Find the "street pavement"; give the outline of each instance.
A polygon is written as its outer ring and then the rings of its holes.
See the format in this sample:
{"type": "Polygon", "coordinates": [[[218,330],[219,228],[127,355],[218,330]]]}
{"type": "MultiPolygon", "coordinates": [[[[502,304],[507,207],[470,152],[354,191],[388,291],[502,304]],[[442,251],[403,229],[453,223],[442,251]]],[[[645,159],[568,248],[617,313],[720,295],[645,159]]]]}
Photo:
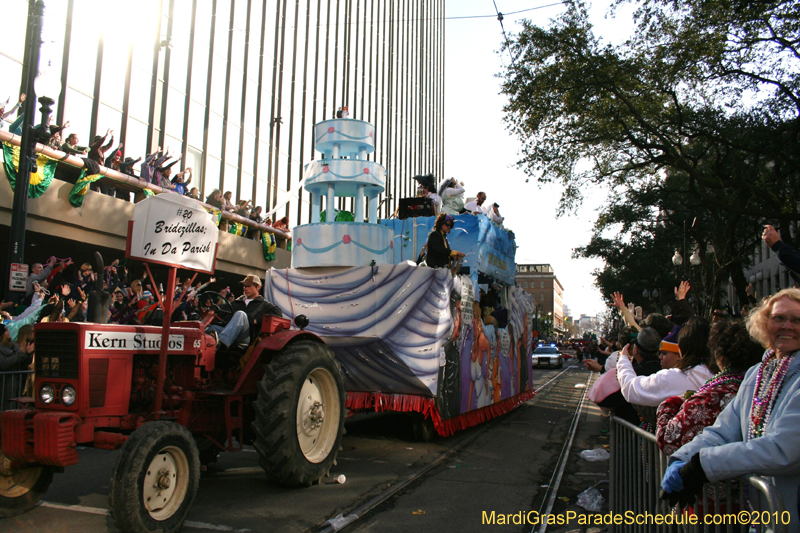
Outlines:
{"type": "MultiPolygon", "coordinates": [[[[568,434],[570,425],[590,373],[576,366],[555,386],[509,414],[497,420],[471,444],[416,485],[364,520],[364,524],[351,531],[383,533],[426,531],[441,533],[480,531],[539,531],[539,525],[514,522],[519,512],[534,521],[539,512],[544,513],[543,500],[568,434]],[[503,524],[502,514],[511,523],[503,524]]],[[[608,476],[608,461],[589,463],[577,455],[583,450],[607,445],[607,421],[597,409],[584,404],[578,429],[552,514],[562,515],[569,510],[581,514],[586,512],[575,504],[577,495],[585,489],[608,476]]],[[[581,531],[574,523],[571,527],[547,527],[548,531],[558,532],[581,531]]]]}
{"type": "MultiPolygon", "coordinates": [[[[456,532],[484,530],[483,513],[500,515],[541,509],[544,485],[548,485],[590,373],[576,366],[552,387],[510,413],[481,426],[427,443],[413,441],[409,415],[395,414],[358,416],[350,421],[333,475],[345,474],[345,484],[327,483],[305,489],[286,489],[268,481],[257,463],[257,455],[251,448],[239,453],[223,453],[202,477],[199,492],[183,531],[294,532],[318,531],[325,527],[325,521],[340,515],[348,516],[352,511],[468,439],[474,439],[389,500],[347,527],[344,531],[392,532],[417,531],[456,532]]],[[[41,505],[26,514],[0,521],[0,532],[117,531],[107,513],[110,474],[118,452],[82,448],[79,463],[56,476],[41,505]]],[[[585,406],[559,494],[570,501],[556,500],[555,514],[573,509],[577,494],[601,479],[607,479],[608,462],[588,463],[576,455],[582,450],[607,445],[607,420],[596,410],[585,406]]],[[[531,531],[532,527],[512,524],[489,526],[494,531],[531,531]]],[[[558,370],[534,370],[534,378],[539,385],[557,374],[558,370]]],[[[547,530],[560,533],[579,529],[551,527],[547,530]]]]}

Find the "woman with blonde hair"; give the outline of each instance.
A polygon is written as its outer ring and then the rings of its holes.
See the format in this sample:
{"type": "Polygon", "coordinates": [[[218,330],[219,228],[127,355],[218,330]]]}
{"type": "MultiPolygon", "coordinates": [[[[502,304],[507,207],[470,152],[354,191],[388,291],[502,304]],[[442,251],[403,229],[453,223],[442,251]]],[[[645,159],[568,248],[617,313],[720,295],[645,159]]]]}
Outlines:
{"type": "Polygon", "coordinates": [[[746,326],[751,336],[766,348],[761,362],[748,370],[735,398],[720,414],[715,423],[673,454],[662,482],[663,495],[672,505],[691,503],[701,491],[704,483],[734,478],[746,474],[764,476],[775,486],[791,516],[788,526],[791,533],[800,533],[800,518],[797,507],[800,482],[800,357],[796,357],[800,350],[800,289],[784,289],[763,302],[749,314],[746,326]]]}

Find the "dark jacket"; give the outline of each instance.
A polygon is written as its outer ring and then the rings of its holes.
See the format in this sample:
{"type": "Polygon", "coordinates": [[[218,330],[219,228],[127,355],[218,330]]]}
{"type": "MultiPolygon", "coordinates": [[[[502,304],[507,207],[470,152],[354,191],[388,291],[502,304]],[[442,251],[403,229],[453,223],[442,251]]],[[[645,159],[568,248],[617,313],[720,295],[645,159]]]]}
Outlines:
{"type": "Polygon", "coordinates": [[[695,315],[694,311],[689,303],[687,299],[676,300],[672,305],[670,319],[673,324],[682,325],[695,315]]]}
{"type": "Polygon", "coordinates": [[[13,371],[24,370],[30,363],[29,356],[22,351],[17,343],[11,342],[10,347],[0,343],[0,371],[13,371]]]}
{"type": "Polygon", "coordinates": [[[244,311],[248,316],[250,324],[250,333],[251,339],[257,335],[260,329],[263,316],[267,315],[279,317],[283,316],[282,311],[275,305],[266,301],[262,296],[258,296],[245,305],[244,296],[242,296],[233,301],[231,305],[233,312],[240,311],[244,311]]]}
{"type": "Polygon", "coordinates": [[[778,256],[780,262],[788,269],[800,275],[800,252],[791,246],[780,240],[779,239],[771,248],[778,256]]]}
{"type": "Polygon", "coordinates": [[[449,267],[450,255],[451,251],[449,244],[445,235],[439,231],[434,230],[429,235],[427,243],[426,262],[427,266],[434,268],[445,267],[449,267]]]}
{"type": "Polygon", "coordinates": [[[112,134],[110,139],[106,145],[103,145],[103,141],[108,137],[104,136],[99,138],[90,145],[89,149],[88,159],[92,160],[101,165],[103,165],[105,161],[105,153],[113,144],[114,138],[112,134]]]}

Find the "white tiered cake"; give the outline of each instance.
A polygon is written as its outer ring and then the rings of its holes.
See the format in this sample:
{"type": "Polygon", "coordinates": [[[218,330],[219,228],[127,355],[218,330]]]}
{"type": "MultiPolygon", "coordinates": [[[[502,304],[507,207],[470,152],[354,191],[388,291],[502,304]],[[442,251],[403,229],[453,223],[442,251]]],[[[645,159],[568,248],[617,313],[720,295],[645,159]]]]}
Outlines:
{"type": "Polygon", "coordinates": [[[319,122],[315,127],[315,149],[323,154],[322,159],[313,161],[306,166],[304,188],[311,194],[312,208],[311,223],[293,228],[292,268],[343,266],[366,266],[372,263],[392,263],[393,254],[392,229],[377,223],[378,197],[385,189],[385,168],[374,162],[366,160],[366,156],[374,151],[374,126],[364,121],[343,118],[319,122]],[[343,222],[331,221],[337,197],[355,197],[354,221],[343,222]],[[322,197],[326,198],[326,222],[320,222],[322,197]],[[368,217],[365,217],[365,201],[368,201],[368,217]]]}

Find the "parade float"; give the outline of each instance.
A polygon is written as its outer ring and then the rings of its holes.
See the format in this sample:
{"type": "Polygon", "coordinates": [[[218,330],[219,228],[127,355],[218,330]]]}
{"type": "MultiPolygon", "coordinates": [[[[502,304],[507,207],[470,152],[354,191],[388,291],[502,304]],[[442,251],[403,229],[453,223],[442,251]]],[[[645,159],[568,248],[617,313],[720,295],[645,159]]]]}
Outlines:
{"type": "Polygon", "coordinates": [[[419,267],[415,262],[433,227],[435,217],[378,220],[379,197],[385,188],[385,168],[366,157],[375,150],[374,126],[363,121],[340,117],[315,124],[315,147],[323,156],[305,166],[304,187],[311,196],[311,222],[293,229],[292,268],[268,270],[264,286],[265,298],[279,306],[287,318],[305,315],[310,320],[306,330],[318,335],[331,347],[341,365],[346,391],[346,406],[351,412],[366,411],[418,412],[443,437],[501,415],[534,396],[531,383],[531,355],[534,344],[532,322],[534,305],[531,296],[515,284],[515,245],[512,233],[492,223],[485,215],[456,215],[455,226],[449,236],[450,247],[467,255],[456,269],[419,267]],[[481,316],[492,311],[478,304],[481,288],[498,291],[499,319],[481,316]],[[355,198],[352,216],[334,216],[337,198],[355,198]],[[324,197],[326,212],[321,212],[324,197]]]}

